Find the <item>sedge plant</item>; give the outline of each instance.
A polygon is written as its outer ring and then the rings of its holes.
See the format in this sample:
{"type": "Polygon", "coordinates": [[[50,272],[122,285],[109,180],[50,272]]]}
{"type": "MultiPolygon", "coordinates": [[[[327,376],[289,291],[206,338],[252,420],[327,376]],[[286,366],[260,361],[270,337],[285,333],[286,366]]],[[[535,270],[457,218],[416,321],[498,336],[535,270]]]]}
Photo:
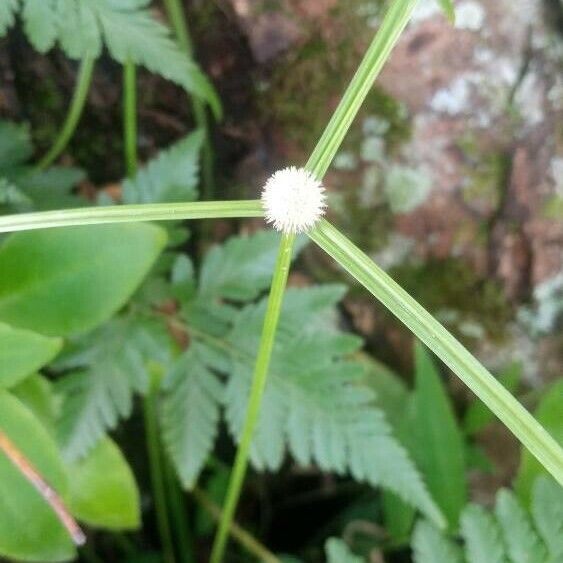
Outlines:
{"type": "MultiPolygon", "coordinates": [[[[129,205],[32,213],[0,217],[0,233],[77,225],[146,221],[265,216],[281,233],[277,260],[273,276],[243,429],[211,556],[212,563],[222,562],[247,469],[249,454],[259,414],[285,291],[296,233],[303,231],[403,323],[455,373],[511,431],[559,483],[563,485],[563,450],[544,428],[489,372],[465,347],[350,240],[323,217],[325,203],[321,182],[362,104],[415,8],[418,0],[394,0],[390,5],[379,29],[356,73],[307,163],[302,169],[291,168],[274,175],[266,187],[262,200],[129,205]]],[[[441,1],[444,7],[451,9],[451,2],[441,1]]],[[[135,167],[131,159],[127,165],[130,170],[135,167]]]]}

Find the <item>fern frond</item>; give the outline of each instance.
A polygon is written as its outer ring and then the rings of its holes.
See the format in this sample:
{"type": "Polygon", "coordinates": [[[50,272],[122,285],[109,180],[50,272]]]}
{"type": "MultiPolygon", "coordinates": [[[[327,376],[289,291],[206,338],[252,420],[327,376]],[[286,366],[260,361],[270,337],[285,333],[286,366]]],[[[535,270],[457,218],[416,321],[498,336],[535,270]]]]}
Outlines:
{"type": "Polygon", "coordinates": [[[56,13],[55,0],[23,0],[23,9],[22,14],[25,32],[31,43],[39,52],[44,53],[54,46],[58,33],[58,19],[56,13]]]}
{"type": "MultiPolygon", "coordinates": [[[[462,563],[463,559],[461,551],[455,543],[446,537],[431,524],[426,521],[420,521],[416,526],[413,534],[412,545],[415,563],[462,563]]],[[[479,563],[485,563],[489,559],[484,559],[479,563]]]]}
{"type": "Polygon", "coordinates": [[[466,543],[467,559],[468,563],[481,563],[485,561],[489,563],[506,563],[507,560],[501,532],[497,523],[491,514],[478,505],[470,504],[463,511],[460,519],[461,531],[466,543]]]}
{"type": "Polygon", "coordinates": [[[19,7],[19,0],[4,0],[0,5],[0,36],[3,36],[15,23],[15,15],[19,7]]]}
{"type": "Polygon", "coordinates": [[[205,350],[199,345],[193,345],[174,364],[166,379],[164,396],[162,400],[161,419],[164,444],[176,468],[184,487],[188,489],[193,487],[213,447],[217,433],[224,390],[223,385],[205,364],[205,350]]]}
{"type": "Polygon", "coordinates": [[[557,484],[554,480],[544,476],[539,476],[534,484],[532,503],[532,512],[536,526],[548,550],[549,554],[548,563],[555,563],[563,561],[563,488],[557,484]]]}
{"type": "Polygon", "coordinates": [[[127,204],[173,202],[192,201],[197,199],[197,189],[199,166],[199,156],[204,134],[200,131],[196,131],[176,143],[171,147],[158,153],[156,157],[148,162],[133,178],[126,180],[123,184],[123,202],[127,204]]]}
{"type": "Polygon", "coordinates": [[[162,365],[167,363],[170,344],[158,325],[125,319],[115,319],[75,344],[75,350],[68,354],[56,367],[74,370],[57,382],[57,390],[63,397],[62,410],[58,428],[59,440],[65,456],[68,460],[75,460],[87,454],[109,430],[115,428],[119,420],[128,417],[131,413],[134,393],[146,393],[149,382],[149,362],[162,365]]]}
{"type": "Polygon", "coordinates": [[[325,544],[325,551],[327,559],[327,563],[363,563],[364,560],[360,557],[353,554],[347,545],[343,540],[336,538],[329,538],[325,544]]]}
{"type": "MultiPolygon", "coordinates": [[[[251,452],[252,463],[259,469],[278,469],[284,458],[286,447],[301,465],[314,463],[324,470],[351,474],[358,480],[389,488],[436,521],[442,523],[442,517],[427,491],[418,472],[406,452],[393,436],[383,413],[373,403],[374,395],[363,383],[364,372],[362,364],[346,360],[347,356],[356,351],[361,344],[361,339],[330,329],[330,319],[335,305],[344,289],[336,285],[303,289],[291,289],[287,292],[272,358],[270,373],[263,400],[261,413],[251,452]]],[[[258,345],[266,302],[262,301],[257,305],[251,305],[242,310],[227,338],[232,347],[233,369],[227,384],[226,399],[226,417],[231,432],[237,437],[242,427],[252,373],[253,361],[258,345]]]]}
{"type": "Polygon", "coordinates": [[[495,509],[495,513],[501,527],[508,553],[512,563],[540,563],[546,560],[546,550],[535,530],[529,517],[517,500],[514,494],[506,489],[502,489],[497,493],[495,509]]]}

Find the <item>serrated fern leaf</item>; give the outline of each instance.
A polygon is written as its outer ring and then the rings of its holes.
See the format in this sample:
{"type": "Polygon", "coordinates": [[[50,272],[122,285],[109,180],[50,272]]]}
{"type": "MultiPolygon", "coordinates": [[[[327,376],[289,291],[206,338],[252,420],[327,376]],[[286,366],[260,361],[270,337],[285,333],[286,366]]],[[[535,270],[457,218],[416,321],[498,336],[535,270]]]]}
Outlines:
{"type": "Polygon", "coordinates": [[[95,6],[96,14],[105,38],[106,44],[113,58],[122,63],[129,61],[145,66],[149,70],[161,75],[208,101],[216,114],[220,113],[220,105],[217,97],[207,78],[193,61],[183,52],[172,38],[168,28],[154,19],[147,9],[133,9],[137,6],[119,4],[106,0],[86,0],[95,6]]]}
{"type": "Polygon", "coordinates": [[[533,527],[529,517],[517,500],[514,494],[506,489],[502,489],[497,493],[495,509],[495,513],[501,527],[509,556],[513,563],[540,563],[545,561],[546,557],[545,547],[533,527]]]}
{"type": "MultiPolygon", "coordinates": [[[[257,468],[275,470],[282,464],[286,448],[300,464],[315,463],[324,470],[352,474],[356,479],[391,489],[435,520],[442,523],[442,517],[428,493],[415,467],[404,450],[393,436],[382,411],[373,404],[373,394],[363,383],[363,365],[345,359],[362,344],[358,338],[330,328],[330,320],[335,304],[342,295],[342,287],[326,286],[303,289],[291,289],[287,292],[272,356],[271,367],[251,452],[252,461],[257,468]]],[[[231,432],[237,437],[241,431],[266,303],[262,301],[241,311],[227,340],[232,346],[233,370],[227,384],[226,399],[226,417],[231,432]]]]}
{"type": "Polygon", "coordinates": [[[27,36],[32,44],[39,52],[44,53],[54,46],[58,33],[58,19],[56,13],[56,0],[23,0],[23,8],[22,15],[24,23],[24,29],[27,36]]]}
{"type": "Polygon", "coordinates": [[[360,557],[353,554],[346,543],[342,540],[337,538],[330,538],[325,544],[325,551],[327,559],[327,563],[363,563],[364,560],[360,557]]]}
{"type": "Polygon", "coordinates": [[[0,36],[2,36],[7,32],[9,28],[13,26],[15,22],[15,15],[17,10],[19,6],[19,0],[3,0],[0,4],[0,36]]]}
{"type": "Polygon", "coordinates": [[[161,418],[164,444],[174,464],[184,486],[189,489],[193,487],[213,447],[217,433],[220,415],[220,409],[223,398],[223,385],[207,367],[205,361],[205,349],[198,345],[193,345],[177,360],[168,375],[165,384],[165,393],[162,401],[161,418]]]}
{"type": "Polygon", "coordinates": [[[61,393],[63,399],[61,416],[58,428],[59,440],[65,456],[68,460],[75,460],[82,457],[93,448],[108,430],[115,428],[119,420],[128,417],[131,413],[134,393],[146,393],[149,382],[149,362],[158,365],[166,364],[169,345],[164,334],[158,325],[120,319],[116,319],[76,343],[76,349],[57,364],[61,368],[70,368],[75,370],[57,383],[57,391],[61,393]]]}
{"type": "MultiPolygon", "coordinates": [[[[216,246],[207,253],[201,269],[199,284],[199,297],[204,298],[210,298],[214,299],[225,298],[237,301],[245,301],[254,299],[269,287],[276,258],[276,251],[279,244],[279,235],[273,231],[261,231],[253,235],[232,237],[224,244],[216,246]]],[[[303,237],[296,241],[294,256],[298,254],[306,241],[303,237]]]]}
{"type": "MultiPolygon", "coordinates": [[[[455,543],[446,537],[431,524],[426,521],[419,521],[414,530],[412,542],[415,563],[462,563],[463,559],[461,551],[455,543]]],[[[483,563],[488,562],[487,558],[480,562],[483,563]]]]}
{"type": "Polygon", "coordinates": [[[550,563],[558,563],[563,562],[563,488],[550,478],[542,476],[537,478],[534,484],[532,502],[532,512],[536,526],[549,552],[549,556],[547,560],[550,563]]]}
{"type": "Polygon", "coordinates": [[[507,560],[501,532],[497,523],[491,515],[481,507],[477,505],[471,504],[464,509],[460,519],[461,531],[466,543],[467,559],[468,563],[481,563],[485,561],[488,563],[507,563],[507,560]]]}
{"type": "Polygon", "coordinates": [[[90,0],[57,0],[57,16],[59,24],[59,30],[58,39],[64,52],[71,58],[81,59],[87,56],[97,57],[101,54],[103,42],[94,3],[90,0]]]}
{"type": "Polygon", "coordinates": [[[192,201],[198,198],[196,188],[198,181],[199,157],[203,136],[202,131],[196,131],[167,149],[162,151],[136,174],[134,178],[126,180],[123,184],[123,202],[129,204],[192,201]]]}

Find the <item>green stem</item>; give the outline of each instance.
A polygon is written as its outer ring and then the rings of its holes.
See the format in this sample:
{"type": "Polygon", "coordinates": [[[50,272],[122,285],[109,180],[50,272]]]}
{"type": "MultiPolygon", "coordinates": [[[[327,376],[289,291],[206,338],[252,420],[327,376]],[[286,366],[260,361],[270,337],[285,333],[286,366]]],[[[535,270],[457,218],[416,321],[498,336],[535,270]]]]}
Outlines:
{"type": "Polygon", "coordinates": [[[486,369],[481,363],[420,305],[344,235],[327,221],[322,220],[309,235],[313,240],[382,303],[444,362],[496,415],[553,476],[563,486],[563,450],[551,436],[535,419],[486,369]]]}
{"type": "Polygon", "coordinates": [[[263,209],[260,200],[240,200],[238,201],[224,201],[127,205],[100,207],[91,207],[0,216],[0,233],[59,227],[99,224],[150,221],[159,221],[195,219],[242,218],[259,217],[263,216],[263,209]]]}
{"type": "Polygon", "coordinates": [[[95,62],[95,58],[91,56],[85,56],[82,60],[80,66],[76,85],[72,101],[66,118],[62,128],[51,148],[37,164],[37,168],[41,170],[46,168],[52,164],[60,155],[65,149],[75,130],[82,113],[90,86],[95,62]]]}
{"type": "Polygon", "coordinates": [[[264,391],[280,313],[291,261],[293,244],[295,235],[283,234],[281,240],[265,316],[259,352],[258,352],[245,420],[220,522],[213,546],[210,563],[220,563],[223,559],[227,539],[241,491],[247,468],[250,449],[254,431],[260,411],[261,402],[264,391]]]}
{"type": "MultiPolygon", "coordinates": [[[[281,563],[281,560],[271,552],[253,536],[234,521],[230,525],[229,531],[232,537],[242,545],[248,552],[252,554],[260,561],[264,563],[281,563]]],[[[191,493],[202,506],[216,521],[220,521],[222,517],[222,509],[217,505],[199,488],[195,488],[191,493]]]]}
{"type": "Polygon", "coordinates": [[[123,67],[123,117],[124,121],[123,126],[126,172],[128,177],[134,176],[137,170],[137,111],[136,88],[136,65],[131,61],[127,61],[123,67]]]}
{"type": "Polygon", "coordinates": [[[156,409],[156,391],[152,383],[151,389],[145,398],[143,404],[146,438],[150,469],[151,484],[154,500],[157,523],[162,550],[165,563],[174,563],[175,561],[171,531],[167,508],[166,497],[166,493],[160,443],[158,433],[158,427],[156,409]]]}
{"type": "Polygon", "coordinates": [[[306,168],[320,179],[325,175],[357,113],[372,87],[374,82],[408,22],[418,0],[393,0],[386,13],[381,25],[359,67],[307,164],[306,168]]]}
{"type": "Polygon", "coordinates": [[[165,460],[164,465],[166,484],[171,515],[172,517],[171,523],[178,549],[179,559],[182,563],[195,563],[193,545],[193,539],[190,533],[190,528],[185,507],[185,498],[183,492],[180,487],[173,468],[169,462],[165,460]]]}
{"type": "MultiPolygon", "coordinates": [[[[196,126],[204,132],[205,137],[202,151],[202,199],[207,200],[212,199],[214,194],[214,153],[210,135],[210,129],[205,104],[199,97],[191,96],[191,103],[196,126]]],[[[191,57],[193,54],[193,49],[184,11],[180,0],[165,0],[165,5],[167,13],[177,39],[180,45],[187,55],[191,57]]]]}

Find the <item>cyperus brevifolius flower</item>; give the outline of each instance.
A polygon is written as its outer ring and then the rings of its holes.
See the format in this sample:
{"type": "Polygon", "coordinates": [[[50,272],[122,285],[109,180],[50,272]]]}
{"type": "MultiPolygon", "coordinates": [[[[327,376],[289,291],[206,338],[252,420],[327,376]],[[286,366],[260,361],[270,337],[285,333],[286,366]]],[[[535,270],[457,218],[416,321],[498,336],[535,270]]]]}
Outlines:
{"type": "Polygon", "coordinates": [[[318,220],[323,215],[326,208],[326,199],[325,190],[322,184],[315,176],[305,169],[292,166],[275,172],[269,179],[263,189],[261,198],[267,222],[272,223],[274,228],[285,233],[300,233],[309,230],[318,220]]]}

